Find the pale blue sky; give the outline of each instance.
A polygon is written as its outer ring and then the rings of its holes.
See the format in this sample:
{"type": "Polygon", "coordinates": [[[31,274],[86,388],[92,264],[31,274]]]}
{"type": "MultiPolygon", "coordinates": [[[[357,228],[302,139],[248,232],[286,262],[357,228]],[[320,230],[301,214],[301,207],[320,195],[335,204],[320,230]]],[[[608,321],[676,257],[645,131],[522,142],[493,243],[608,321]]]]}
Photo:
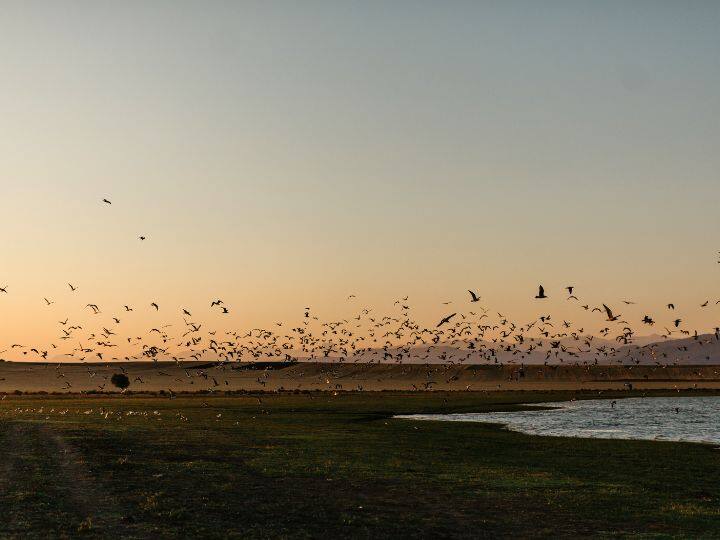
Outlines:
{"type": "Polygon", "coordinates": [[[370,303],[390,302],[398,295],[412,294],[429,318],[435,317],[439,302],[475,287],[497,307],[530,316],[529,292],[541,281],[549,290],[574,282],[601,300],[632,296],[660,305],[670,295],[690,304],[719,293],[717,256],[720,221],[720,3],[716,2],[104,2],[0,2],[0,88],[3,261],[0,280],[14,284],[16,310],[39,291],[61,290],[66,281],[78,281],[107,303],[156,296],[177,304],[204,302],[209,295],[224,295],[242,307],[243,322],[279,319],[313,301],[333,313],[335,300],[356,292],[370,303]],[[111,210],[97,204],[105,196],[115,201],[111,210]],[[140,233],[150,238],[142,247],[134,241],[140,233]]]}

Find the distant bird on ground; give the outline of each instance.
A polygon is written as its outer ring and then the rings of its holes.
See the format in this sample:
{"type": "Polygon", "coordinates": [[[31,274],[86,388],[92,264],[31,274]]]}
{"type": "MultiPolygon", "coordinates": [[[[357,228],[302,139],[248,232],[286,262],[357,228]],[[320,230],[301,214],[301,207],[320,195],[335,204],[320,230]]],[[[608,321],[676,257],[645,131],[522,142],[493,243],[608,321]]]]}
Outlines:
{"type": "Polygon", "coordinates": [[[544,289],[542,285],[539,285],[539,287],[538,294],[534,297],[537,299],[544,299],[548,297],[545,294],[544,289]]]}
{"type": "Polygon", "coordinates": [[[453,313],[445,317],[438,323],[437,327],[439,327],[443,325],[444,324],[449,323],[451,319],[457,315],[457,313],[453,313]]]}
{"type": "Polygon", "coordinates": [[[480,299],[480,297],[476,295],[475,291],[469,290],[468,291],[471,296],[471,302],[478,302],[480,299]]]}

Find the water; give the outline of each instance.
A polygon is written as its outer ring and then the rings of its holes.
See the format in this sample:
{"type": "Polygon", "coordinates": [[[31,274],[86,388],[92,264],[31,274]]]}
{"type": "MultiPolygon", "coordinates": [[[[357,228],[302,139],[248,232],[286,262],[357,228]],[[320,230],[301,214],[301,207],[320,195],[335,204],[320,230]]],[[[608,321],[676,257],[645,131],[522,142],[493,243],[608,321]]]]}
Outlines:
{"type": "Polygon", "coordinates": [[[613,404],[613,400],[589,400],[535,404],[530,404],[554,408],[550,410],[538,410],[506,412],[418,415],[397,416],[397,418],[408,418],[418,420],[461,421],[495,423],[504,424],[508,429],[532,435],[677,441],[712,443],[720,444],[720,396],[702,397],[642,398],[619,399],[613,404]]]}

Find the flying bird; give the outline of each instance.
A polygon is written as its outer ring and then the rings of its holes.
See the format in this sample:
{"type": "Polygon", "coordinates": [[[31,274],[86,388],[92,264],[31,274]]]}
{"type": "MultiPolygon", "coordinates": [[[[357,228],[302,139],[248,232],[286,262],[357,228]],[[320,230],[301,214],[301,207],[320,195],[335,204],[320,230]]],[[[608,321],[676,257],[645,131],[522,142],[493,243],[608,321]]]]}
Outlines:
{"type": "Polygon", "coordinates": [[[613,321],[618,320],[618,319],[621,315],[614,316],[611,309],[606,305],[604,303],[603,306],[607,314],[608,318],[607,320],[612,322],[613,321]]]}
{"type": "Polygon", "coordinates": [[[480,299],[480,297],[476,295],[475,291],[469,290],[468,291],[471,296],[471,302],[478,302],[480,299]]]}
{"type": "Polygon", "coordinates": [[[113,204],[112,203],[112,202],[105,198],[101,201],[109,205],[113,204]]]}
{"type": "Polygon", "coordinates": [[[439,327],[443,325],[444,324],[449,323],[451,319],[457,315],[457,313],[453,313],[445,317],[438,323],[437,327],[439,327]]]}
{"type": "Polygon", "coordinates": [[[538,295],[535,296],[536,299],[544,299],[548,297],[545,294],[544,289],[542,285],[539,285],[539,288],[538,295]]]}

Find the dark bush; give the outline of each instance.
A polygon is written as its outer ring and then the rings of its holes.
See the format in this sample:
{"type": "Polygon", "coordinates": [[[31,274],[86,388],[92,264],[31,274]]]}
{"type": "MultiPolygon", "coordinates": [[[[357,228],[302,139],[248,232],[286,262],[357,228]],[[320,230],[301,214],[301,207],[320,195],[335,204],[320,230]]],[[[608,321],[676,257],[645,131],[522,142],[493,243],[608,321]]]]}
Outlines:
{"type": "Polygon", "coordinates": [[[124,390],[129,387],[130,381],[128,377],[124,374],[120,373],[117,373],[112,375],[111,379],[111,383],[118,388],[124,390]]]}

